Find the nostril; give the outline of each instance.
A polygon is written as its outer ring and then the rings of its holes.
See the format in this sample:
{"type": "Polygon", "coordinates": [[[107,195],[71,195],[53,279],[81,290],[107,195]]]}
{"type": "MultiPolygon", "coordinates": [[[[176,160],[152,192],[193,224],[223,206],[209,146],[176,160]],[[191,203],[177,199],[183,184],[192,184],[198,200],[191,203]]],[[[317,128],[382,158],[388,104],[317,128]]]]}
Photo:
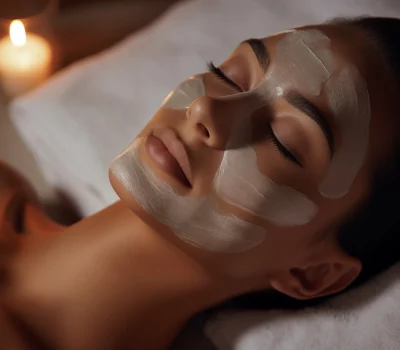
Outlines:
{"type": "Polygon", "coordinates": [[[207,138],[211,137],[210,136],[210,134],[208,130],[203,124],[199,123],[197,123],[196,127],[197,129],[200,133],[201,134],[207,138]]]}

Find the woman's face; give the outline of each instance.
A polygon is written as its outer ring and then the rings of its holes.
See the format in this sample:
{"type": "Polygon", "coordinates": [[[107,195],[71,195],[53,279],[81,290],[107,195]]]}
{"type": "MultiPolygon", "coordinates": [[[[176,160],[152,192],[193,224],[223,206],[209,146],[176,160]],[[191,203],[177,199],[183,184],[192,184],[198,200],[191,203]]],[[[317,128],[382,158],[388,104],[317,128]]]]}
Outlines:
{"type": "Polygon", "coordinates": [[[382,107],[376,107],[375,100],[379,98],[376,87],[371,87],[372,75],[368,76],[368,64],[363,58],[360,32],[347,34],[350,39],[345,40],[340,30],[334,27],[310,27],[285,32],[261,40],[253,39],[241,43],[227,60],[217,68],[210,64],[209,72],[189,78],[170,94],[152,119],[129,148],[115,159],[111,167],[111,181],[119,196],[150,224],[184,250],[218,270],[236,277],[271,274],[337,254],[334,234],[337,227],[368,192],[370,178],[375,170],[379,159],[383,158],[392,134],[384,120],[382,107]]]}

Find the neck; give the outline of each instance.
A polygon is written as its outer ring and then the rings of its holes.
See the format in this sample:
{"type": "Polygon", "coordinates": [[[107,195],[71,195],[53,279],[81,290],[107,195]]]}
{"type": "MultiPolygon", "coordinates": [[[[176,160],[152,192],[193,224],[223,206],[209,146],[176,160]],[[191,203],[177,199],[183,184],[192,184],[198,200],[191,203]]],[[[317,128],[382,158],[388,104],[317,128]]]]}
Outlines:
{"type": "Polygon", "coordinates": [[[236,295],[248,292],[246,288],[232,279],[215,274],[204,268],[146,224],[120,201],[99,213],[75,225],[68,230],[70,235],[80,235],[85,234],[92,245],[92,249],[97,249],[102,255],[106,256],[105,263],[114,275],[114,296],[116,289],[120,290],[116,308],[120,307],[125,313],[130,315],[129,324],[138,331],[135,341],[139,349],[140,337],[146,344],[141,348],[152,349],[164,348],[161,344],[170,342],[186,321],[196,313],[236,295]],[[155,339],[151,335],[152,329],[157,329],[164,333],[155,339]],[[149,347],[149,339],[157,343],[153,347],[149,347]],[[117,282],[120,275],[121,281],[117,282]]]}
{"type": "Polygon", "coordinates": [[[87,219],[87,223],[82,222],[83,225],[93,225],[97,228],[102,226],[102,231],[107,236],[111,235],[131,252],[132,257],[141,261],[147,269],[146,273],[151,276],[151,280],[165,284],[170,289],[172,284],[182,288],[174,290],[174,295],[182,296],[186,294],[191,296],[195,294],[204,296],[207,300],[206,304],[200,306],[203,308],[222,301],[238,293],[247,292],[242,288],[233,287],[238,283],[235,279],[224,276],[205,268],[147,224],[121,202],[117,202],[93,217],[87,219]],[[162,277],[161,270],[167,275],[162,277]],[[150,274],[157,271],[156,275],[150,274]],[[166,279],[167,276],[174,279],[166,279]]]}
{"type": "MultiPolygon", "coordinates": [[[[204,267],[146,224],[120,201],[104,210],[60,232],[47,225],[45,230],[54,233],[44,235],[42,243],[22,250],[10,266],[10,283],[1,295],[13,313],[23,320],[32,330],[55,348],[62,348],[85,349],[124,349],[133,348],[155,350],[166,349],[189,318],[199,312],[234,296],[245,293],[257,287],[255,283],[234,280],[204,267]]],[[[35,226],[40,232],[43,226],[35,226]]]]}

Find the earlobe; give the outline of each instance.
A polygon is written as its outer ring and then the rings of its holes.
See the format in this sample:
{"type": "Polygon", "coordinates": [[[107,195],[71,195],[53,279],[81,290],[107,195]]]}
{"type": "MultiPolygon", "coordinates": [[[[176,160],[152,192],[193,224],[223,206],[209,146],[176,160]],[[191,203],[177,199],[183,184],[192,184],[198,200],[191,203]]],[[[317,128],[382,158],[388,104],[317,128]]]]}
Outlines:
{"type": "Polygon", "coordinates": [[[357,277],[361,270],[361,264],[359,260],[342,253],[341,258],[335,261],[322,262],[304,267],[290,269],[277,275],[270,280],[271,286],[278,291],[296,299],[305,300],[329,295],[337,293],[348,287],[357,277]]]}

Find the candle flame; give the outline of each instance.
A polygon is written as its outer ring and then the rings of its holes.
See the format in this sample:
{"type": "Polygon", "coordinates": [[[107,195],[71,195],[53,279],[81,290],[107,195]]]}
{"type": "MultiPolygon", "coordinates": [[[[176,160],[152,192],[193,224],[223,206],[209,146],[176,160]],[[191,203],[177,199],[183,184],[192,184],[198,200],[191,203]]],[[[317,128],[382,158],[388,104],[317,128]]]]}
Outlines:
{"type": "Polygon", "coordinates": [[[12,43],[16,46],[20,47],[25,45],[26,41],[26,33],[24,25],[20,20],[13,20],[10,26],[10,36],[12,43]]]}

